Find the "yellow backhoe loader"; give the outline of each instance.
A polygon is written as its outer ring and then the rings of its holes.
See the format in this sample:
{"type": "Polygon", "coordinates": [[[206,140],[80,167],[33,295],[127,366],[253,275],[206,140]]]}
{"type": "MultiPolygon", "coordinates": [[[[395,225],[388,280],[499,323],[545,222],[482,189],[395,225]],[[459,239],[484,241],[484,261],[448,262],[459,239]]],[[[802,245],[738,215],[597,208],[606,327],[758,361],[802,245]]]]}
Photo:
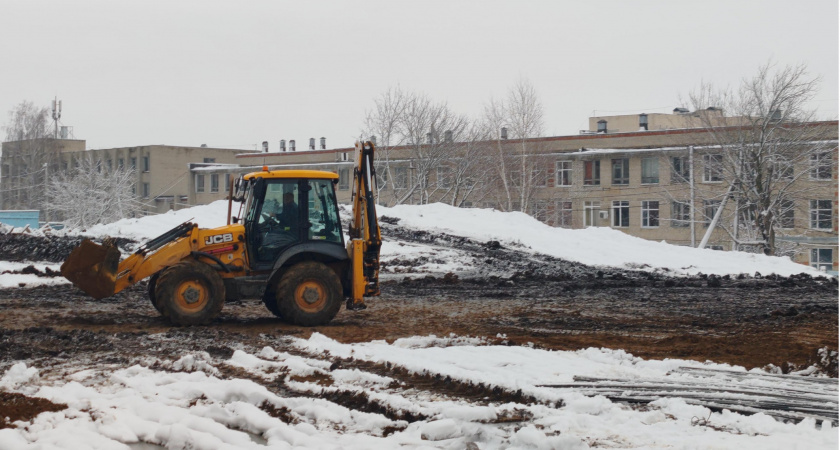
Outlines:
{"type": "Polygon", "coordinates": [[[111,296],[149,277],[148,292],[153,306],[175,325],[207,324],[220,314],[225,301],[252,298],[262,299],[269,311],[288,322],[305,326],[325,325],[337,314],[345,298],[348,310],[365,309],[364,297],[379,295],[378,275],[381,237],[375,209],[374,188],[373,143],[356,143],[349,242],[344,242],[335,190],[339,176],[332,172],[305,170],[263,170],[241,176],[233,182],[229,194],[228,225],[212,229],[203,229],[190,222],[186,222],[143,244],[130,256],[120,262],[120,251],[107,240],[101,246],[86,239],[73,251],[61,267],[62,275],[97,300],[111,296]],[[232,216],[234,201],[239,203],[239,215],[232,216]]]}

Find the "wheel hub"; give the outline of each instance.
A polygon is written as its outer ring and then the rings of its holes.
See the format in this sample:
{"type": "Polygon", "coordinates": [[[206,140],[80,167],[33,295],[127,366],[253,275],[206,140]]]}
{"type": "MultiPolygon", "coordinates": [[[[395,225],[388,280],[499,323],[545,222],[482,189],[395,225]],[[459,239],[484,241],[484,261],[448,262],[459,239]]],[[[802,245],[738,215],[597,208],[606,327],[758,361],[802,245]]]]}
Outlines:
{"type": "Polygon", "coordinates": [[[198,290],[191,286],[190,286],[184,291],[183,295],[184,301],[188,304],[193,304],[199,301],[201,294],[198,290]]]}
{"type": "Polygon", "coordinates": [[[316,303],[320,297],[319,292],[317,289],[310,287],[306,287],[302,295],[303,300],[310,305],[316,303]]]}

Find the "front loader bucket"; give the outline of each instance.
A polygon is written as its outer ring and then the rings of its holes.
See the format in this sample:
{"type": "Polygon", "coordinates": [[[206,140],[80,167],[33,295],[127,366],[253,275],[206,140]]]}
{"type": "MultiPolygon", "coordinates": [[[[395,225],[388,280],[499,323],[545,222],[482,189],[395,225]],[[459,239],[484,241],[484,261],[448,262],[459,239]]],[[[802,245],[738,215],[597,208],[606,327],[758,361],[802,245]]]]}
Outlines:
{"type": "Polygon", "coordinates": [[[116,274],[120,258],[120,251],[113,246],[96,244],[86,238],[70,255],[64,262],[60,268],[61,274],[79,288],[97,300],[111,296],[115,293],[116,274]]]}

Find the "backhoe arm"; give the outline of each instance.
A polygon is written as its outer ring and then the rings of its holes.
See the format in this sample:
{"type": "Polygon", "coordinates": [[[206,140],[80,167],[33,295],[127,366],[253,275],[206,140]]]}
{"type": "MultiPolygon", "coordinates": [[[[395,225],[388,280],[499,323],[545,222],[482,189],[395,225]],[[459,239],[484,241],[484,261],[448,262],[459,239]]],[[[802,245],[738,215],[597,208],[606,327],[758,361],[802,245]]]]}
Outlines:
{"type": "Polygon", "coordinates": [[[376,214],[374,188],[375,177],[374,160],[374,144],[370,141],[362,143],[356,143],[354,177],[352,195],[353,215],[349,230],[348,252],[351,262],[351,296],[348,300],[347,305],[348,309],[361,309],[365,307],[363,297],[376,296],[380,294],[378,282],[381,235],[376,214]]]}
{"type": "Polygon", "coordinates": [[[187,221],[143,245],[130,256],[121,262],[119,250],[110,243],[99,245],[87,240],[74,250],[61,266],[62,275],[88,294],[97,299],[105,298],[113,295],[168,266],[175,264],[190,255],[196,246],[193,236],[198,232],[197,225],[187,221]]]}

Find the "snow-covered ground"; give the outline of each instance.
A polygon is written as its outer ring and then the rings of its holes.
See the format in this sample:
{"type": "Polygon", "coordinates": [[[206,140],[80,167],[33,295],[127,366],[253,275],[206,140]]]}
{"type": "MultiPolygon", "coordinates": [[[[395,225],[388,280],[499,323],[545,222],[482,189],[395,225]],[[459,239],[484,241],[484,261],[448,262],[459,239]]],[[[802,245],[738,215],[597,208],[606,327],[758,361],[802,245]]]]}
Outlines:
{"type": "MultiPolygon", "coordinates": [[[[535,252],[589,265],[668,272],[677,275],[705,274],[772,273],[787,276],[804,272],[819,275],[818,271],[785,258],[738,252],[703,250],[640,239],[610,228],[601,227],[573,230],[548,226],[523,213],[495,211],[491,209],[457,208],[437,203],[428,205],[403,205],[390,208],[378,206],[378,214],[401,219],[398,225],[424,230],[439,231],[480,241],[496,240],[505,245],[518,245],[535,252]]],[[[94,226],[86,233],[101,236],[122,236],[140,241],[152,238],[181,223],[191,220],[206,228],[221,227],[226,223],[227,201],[218,201],[211,204],[137,219],[124,219],[111,224],[94,226]]],[[[382,246],[382,258],[386,261],[397,257],[429,255],[428,247],[415,244],[409,246],[386,242],[382,246]]],[[[450,259],[446,267],[456,269],[464,263],[455,249],[448,255],[437,255],[436,259],[450,259]]],[[[440,270],[444,267],[440,265],[430,268],[440,270]]]]}
{"type": "Polygon", "coordinates": [[[61,277],[50,278],[46,277],[39,277],[33,274],[7,273],[4,274],[5,271],[18,272],[26,267],[32,265],[42,273],[47,267],[55,271],[59,270],[60,264],[45,262],[38,262],[34,263],[28,262],[18,262],[4,261],[0,260],[0,288],[18,287],[22,285],[29,287],[40,285],[69,284],[69,281],[61,277]]]}
{"type": "MultiPolygon", "coordinates": [[[[797,424],[784,424],[760,413],[748,417],[726,411],[715,413],[679,399],[662,399],[640,408],[539,385],[569,382],[577,375],[646,380],[693,381],[693,376],[673,372],[683,366],[738,370],[742,368],[677,360],[646,361],[619,350],[548,351],[526,347],[487,346],[481,339],[431,336],[343,345],[315,332],[309,339],[281,338],[277,345],[294,353],[267,347],[256,353],[237,351],[227,360],[215,360],[205,353],[186,353],[179,361],[147,361],[128,367],[69,367],[61,374],[44,374],[22,363],[12,366],[0,377],[0,388],[69,405],[66,410],[41,414],[25,427],[0,430],[0,449],[51,448],[126,448],[124,444],[150,443],[173,449],[318,448],[484,448],[723,448],[837,449],[837,429],[807,419],[797,424]],[[535,404],[494,404],[449,397],[395,383],[395,379],[354,368],[334,367],[324,355],[380,363],[412,372],[521,391],[543,402],[535,404]],[[317,396],[340,391],[360,394],[394,411],[409,412],[422,419],[411,422],[346,408],[317,396]],[[245,379],[225,379],[218,374],[222,365],[243,370],[264,384],[245,379]],[[280,379],[293,394],[272,392],[267,386],[276,385],[280,379]],[[284,411],[283,419],[268,414],[272,410],[284,411]]],[[[771,382],[750,380],[730,388],[772,387],[771,382]]]]}

